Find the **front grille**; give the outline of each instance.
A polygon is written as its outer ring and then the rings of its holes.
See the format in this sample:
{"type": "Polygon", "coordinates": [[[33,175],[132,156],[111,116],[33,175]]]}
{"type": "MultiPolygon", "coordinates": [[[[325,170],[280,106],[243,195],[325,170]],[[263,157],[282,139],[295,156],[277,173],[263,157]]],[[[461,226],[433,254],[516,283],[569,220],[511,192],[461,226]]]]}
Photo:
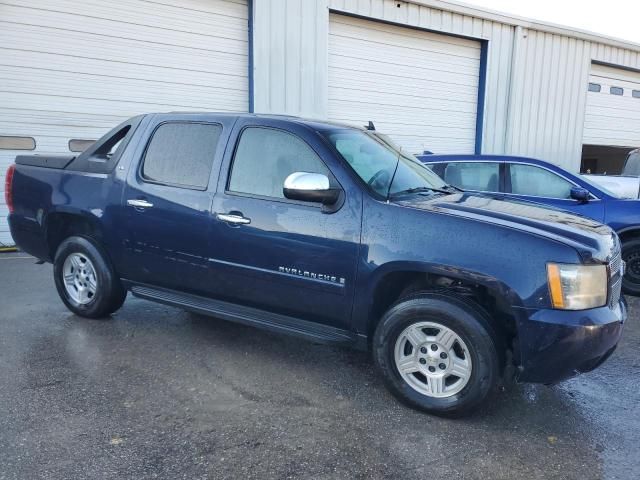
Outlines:
{"type": "Polygon", "coordinates": [[[618,248],[616,252],[612,258],[610,262],[610,276],[614,276],[620,272],[621,262],[621,253],[619,247],[618,248]]]}
{"type": "Polygon", "coordinates": [[[611,309],[615,308],[620,300],[622,285],[621,267],[622,263],[621,251],[619,242],[616,237],[614,249],[609,264],[609,282],[608,286],[609,298],[608,304],[611,309]]]}
{"type": "Polygon", "coordinates": [[[617,277],[611,280],[610,279],[609,292],[609,307],[613,309],[617,306],[621,295],[622,281],[622,276],[618,273],[617,277]]]}

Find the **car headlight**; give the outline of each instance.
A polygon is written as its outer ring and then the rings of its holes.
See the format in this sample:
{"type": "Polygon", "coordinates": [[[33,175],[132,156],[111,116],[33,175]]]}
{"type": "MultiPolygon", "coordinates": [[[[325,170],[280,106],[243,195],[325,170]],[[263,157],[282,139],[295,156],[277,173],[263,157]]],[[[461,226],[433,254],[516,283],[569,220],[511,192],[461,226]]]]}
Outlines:
{"type": "Polygon", "coordinates": [[[547,269],[548,283],[553,307],[557,309],[574,310],[580,310],[604,306],[607,300],[607,269],[605,265],[587,265],[547,263],[547,269]]]}

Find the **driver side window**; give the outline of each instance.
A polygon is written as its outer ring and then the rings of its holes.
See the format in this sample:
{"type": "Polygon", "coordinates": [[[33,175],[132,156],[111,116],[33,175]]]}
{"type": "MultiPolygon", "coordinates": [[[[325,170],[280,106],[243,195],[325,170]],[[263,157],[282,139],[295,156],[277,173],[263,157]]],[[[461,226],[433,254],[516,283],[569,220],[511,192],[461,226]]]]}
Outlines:
{"type": "Polygon", "coordinates": [[[510,164],[511,193],[518,195],[565,199],[571,198],[571,189],[574,185],[567,180],[552,172],[536,166],[517,164],[510,164]]]}
{"type": "Polygon", "coordinates": [[[281,130],[259,127],[248,127],[242,133],[235,153],[228,185],[229,191],[267,197],[284,199],[283,189],[284,181],[291,173],[298,172],[319,173],[330,177],[329,171],[321,159],[303,140],[292,134],[281,130]]]}

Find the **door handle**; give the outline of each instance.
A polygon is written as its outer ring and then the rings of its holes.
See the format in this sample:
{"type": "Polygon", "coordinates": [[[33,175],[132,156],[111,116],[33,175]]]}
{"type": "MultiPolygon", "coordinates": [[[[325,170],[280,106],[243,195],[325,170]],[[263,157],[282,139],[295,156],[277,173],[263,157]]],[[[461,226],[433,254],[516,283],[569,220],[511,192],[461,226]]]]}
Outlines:
{"type": "Polygon", "coordinates": [[[128,201],[127,199],[127,204],[135,208],[152,208],[153,204],[145,200],[139,199],[129,199],[128,201]]]}
{"type": "Polygon", "coordinates": [[[227,223],[237,225],[250,224],[251,220],[245,217],[240,214],[230,213],[229,214],[217,213],[216,216],[218,219],[227,223]]]}

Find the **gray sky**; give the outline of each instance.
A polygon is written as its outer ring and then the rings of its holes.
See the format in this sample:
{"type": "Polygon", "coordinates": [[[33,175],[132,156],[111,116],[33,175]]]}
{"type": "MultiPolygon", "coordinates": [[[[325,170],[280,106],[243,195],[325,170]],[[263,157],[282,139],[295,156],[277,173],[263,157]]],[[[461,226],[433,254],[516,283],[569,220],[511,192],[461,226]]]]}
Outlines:
{"type": "Polygon", "coordinates": [[[496,0],[461,0],[463,3],[480,6],[488,9],[567,26],[615,37],[640,44],[640,0],[496,0]]]}

